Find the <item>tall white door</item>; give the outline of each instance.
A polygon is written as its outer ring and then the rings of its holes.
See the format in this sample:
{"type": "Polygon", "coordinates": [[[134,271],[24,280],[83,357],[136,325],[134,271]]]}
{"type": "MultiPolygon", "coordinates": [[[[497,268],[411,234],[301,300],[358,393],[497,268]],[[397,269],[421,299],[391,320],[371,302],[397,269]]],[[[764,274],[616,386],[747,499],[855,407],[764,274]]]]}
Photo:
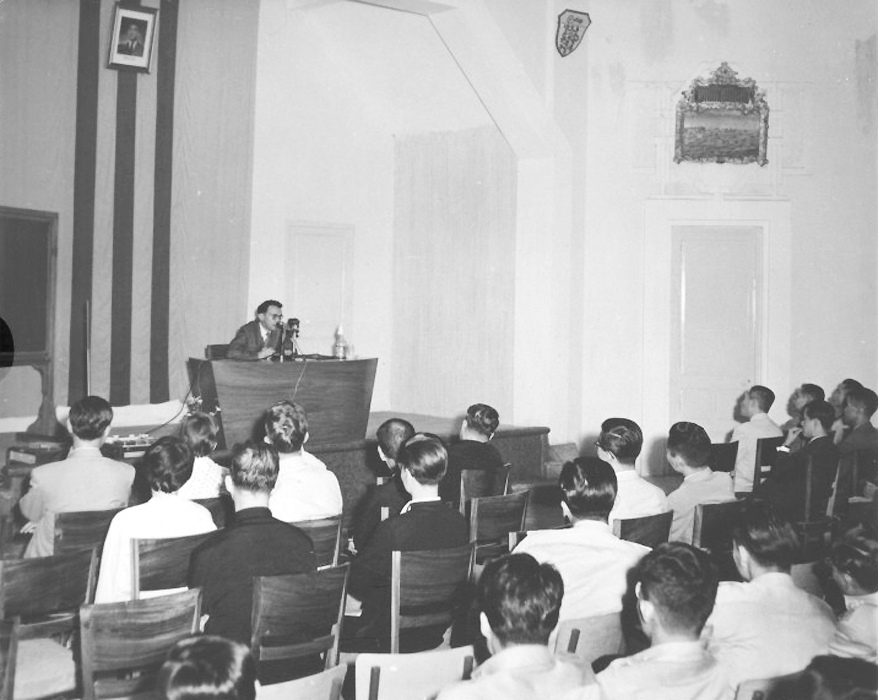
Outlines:
{"type": "Polygon", "coordinates": [[[672,275],[670,412],[671,422],[685,420],[695,422],[705,427],[713,442],[721,442],[736,424],[733,417],[736,400],[748,385],[759,382],[761,335],[763,331],[762,296],[762,228],[745,226],[672,226],[672,275]]]}

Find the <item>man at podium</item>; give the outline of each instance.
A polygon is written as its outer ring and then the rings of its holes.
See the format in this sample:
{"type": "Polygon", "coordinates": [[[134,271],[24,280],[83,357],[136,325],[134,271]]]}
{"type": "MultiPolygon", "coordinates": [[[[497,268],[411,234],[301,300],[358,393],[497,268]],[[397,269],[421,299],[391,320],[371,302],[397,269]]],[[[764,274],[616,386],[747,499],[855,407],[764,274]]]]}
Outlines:
{"type": "Polygon", "coordinates": [[[269,358],[276,352],[281,333],[282,305],[278,300],[265,300],[256,308],[256,319],[245,324],[239,328],[234,338],[229,345],[226,358],[237,360],[259,360],[269,358]]]}

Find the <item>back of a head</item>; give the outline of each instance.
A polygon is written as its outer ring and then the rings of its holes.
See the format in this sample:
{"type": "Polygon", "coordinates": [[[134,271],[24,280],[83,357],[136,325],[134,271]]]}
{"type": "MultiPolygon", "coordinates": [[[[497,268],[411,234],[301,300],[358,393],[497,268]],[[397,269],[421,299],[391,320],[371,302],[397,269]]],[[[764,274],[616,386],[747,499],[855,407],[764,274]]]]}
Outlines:
{"type": "Polygon", "coordinates": [[[181,422],[180,436],[190,447],[196,457],[203,457],[209,455],[217,446],[217,430],[216,423],[210,415],[203,413],[197,412],[186,416],[181,422]]]}
{"type": "Polygon", "coordinates": [[[818,419],[823,429],[828,433],[831,429],[832,425],[836,418],[834,407],[828,402],[824,400],[813,400],[804,406],[802,410],[803,416],[808,419],[818,419]]]}
{"type": "Polygon", "coordinates": [[[878,668],[875,664],[860,658],[847,658],[826,655],[814,657],[804,671],[780,678],[766,693],[766,700],[875,700],[878,696],[878,668]]]}
{"type": "Polygon", "coordinates": [[[777,512],[773,505],[765,501],[754,500],[745,503],[733,528],[733,540],[735,544],[743,547],[760,566],[788,573],[800,547],[800,541],[792,524],[777,512]]]}
{"type": "Polygon", "coordinates": [[[596,519],[606,521],[614,505],[618,487],[617,477],[612,467],[607,463],[595,457],[580,457],[563,465],[559,480],[559,485],[563,493],[563,498],[569,509],[572,516],[577,519],[596,519]]]}
{"type": "Polygon", "coordinates": [[[750,399],[755,401],[760,411],[766,413],[769,411],[775,400],[775,393],[770,389],[761,385],[753,385],[748,392],[748,396],[750,399]]]}
{"type": "Polygon", "coordinates": [[[402,445],[397,456],[397,463],[400,468],[407,470],[420,485],[438,485],[446,471],[448,458],[447,451],[439,437],[429,433],[417,433],[402,445]]]}
{"type": "Polygon", "coordinates": [[[494,634],[503,646],[529,644],[547,645],[551,632],[557,626],[564,590],[563,581],[558,571],[550,564],[541,564],[529,554],[513,554],[489,561],[480,577],[478,585],[478,598],[480,609],[485,615],[494,634]]]}
{"type": "Polygon", "coordinates": [[[233,448],[230,465],[230,478],[235,487],[242,490],[256,493],[261,492],[268,493],[273,489],[277,481],[279,470],[277,451],[272,446],[249,441],[242,444],[236,444],[233,448]]]}
{"type": "Polygon", "coordinates": [[[469,428],[482,435],[489,438],[493,435],[499,425],[499,413],[492,407],[485,404],[478,403],[470,406],[467,411],[467,415],[465,419],[469,428]]]}
{"type": "Polygon", "coordinates": [[[177,643],[171,650],[158,675],[157,688],[160,697],[166,700],[255,700],[257,669],[256,664],[248,648],[243,644],[220,637],[207,635],[187,638],[177,643]]]}
{"type": "Polygon", "coordinates": [[[871,389],[861,387],[850,390],[847,394],[845,399],[846,405],[861,409],[866,416],[871,417],[878,409],[878,395],[871,389]]]}
{"type": "Polygon", "coordinates": [[[798,392],[808,401],[822,401],[826,398],[824,389],[818,385],[810,383],[803,383],[798,392]]]}
{"type": "Polygon", "coordinates": [[[291,453],[299,451],[302,447],[308,433],[308,422],[304,409],[299,405],[288,400],[284,400],[277,403],[266,411],[264,418],[264,427],[267,438],[279,453],[291,453]]]}
{"type": "Polygon", "coordinates": [[[414,435],[415,431],[410,422],[400,418],[392,418],[381,424],[376,432],[376,439],[382,451],[387,458],[395,460],[402,445],[414,435]]]}
{"type": "Polygon", "coordinates": [[[68,416],[71,429],[74,435],[81,440],[90,441],[100,438],[112,422],[113,416],[113,410],[108,401],[101,397],[95,396],[87,396],[75,403],[71,406],[68,416]]]}
{"type": "Polygon", "coordinates": [[[707,553],[690,545],[678,542],[661,544],[642,557],[634,572],[634,577],[640,586],[640,597],[654,606],[662,627],[667,631],[697,638],[704,626],[714,606],[718,584],[718,575],[715,567],[707,553]]]}
{"type": "Polygon", "coordinates": [[[859,526],[843,534],[832,547],[831,558],[833,566],[840,572],[849,576],[864,590],[870,593],[878,592],[878,533],[874,527],[859,526]]]}
{"type": "Polygon", "coordinates": [[[693,422],[677,422],[670,429],[667,444],[668,453],[681,457],[686,465],[693,468],[703,467],[708,465],[711,455],[711,441],[704,428],[693,422]]]}
{"type": "Polygon", "coordinates": [[[173,436],[161,437],[147,449],[142,459],[142,467],[152,490],[168,493],[174,493],[191,478],[194,456],[189,446],[180,438],[173,436]]]}
{"type": "Polygon", "coordinates": [[[615,455],[620,462],[633,465],[641,451],[643,443],[643,436],[642,431],[638,424],[632,420],[624,418],[609,418],[602,423],[600,436],[598,442],[603,449],[615,455]]]}

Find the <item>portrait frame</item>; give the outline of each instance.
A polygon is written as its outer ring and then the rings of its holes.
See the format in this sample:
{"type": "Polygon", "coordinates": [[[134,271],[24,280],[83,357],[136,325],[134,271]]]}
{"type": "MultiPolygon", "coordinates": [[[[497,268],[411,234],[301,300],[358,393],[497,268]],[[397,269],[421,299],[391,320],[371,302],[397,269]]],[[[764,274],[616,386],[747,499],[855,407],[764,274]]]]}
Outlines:
{"type": "Polygon", "coordinates": [[[149,73],[154,49],[158,9],[118,3],[114,6],[109,45],[108,68],[149,73]]]}
{"type": "Polygon", "coordinates": [[[760,90],[752,78],[738,79],[738,74],[725,61],[707,78],[695,78],[676,106],[675,150],[674,162],[684,162],[745,164],[754,162],[761,166],[768,164],[767,149],[769,108],[764,91],[760,90]]]}

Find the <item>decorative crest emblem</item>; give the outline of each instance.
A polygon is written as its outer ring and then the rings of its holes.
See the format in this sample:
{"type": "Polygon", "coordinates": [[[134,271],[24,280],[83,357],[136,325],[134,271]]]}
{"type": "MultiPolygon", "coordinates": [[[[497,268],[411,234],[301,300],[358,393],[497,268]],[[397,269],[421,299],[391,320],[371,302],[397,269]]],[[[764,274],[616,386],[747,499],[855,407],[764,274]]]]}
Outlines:
{"type": "Polygon", "coordinates": [[[556,48],[562,58],[574,52],[581,42],[584,35],[591,23],[589,15],[583,12],[567,9],[558,16],[558,25],[556,33],[556,48]]]}

